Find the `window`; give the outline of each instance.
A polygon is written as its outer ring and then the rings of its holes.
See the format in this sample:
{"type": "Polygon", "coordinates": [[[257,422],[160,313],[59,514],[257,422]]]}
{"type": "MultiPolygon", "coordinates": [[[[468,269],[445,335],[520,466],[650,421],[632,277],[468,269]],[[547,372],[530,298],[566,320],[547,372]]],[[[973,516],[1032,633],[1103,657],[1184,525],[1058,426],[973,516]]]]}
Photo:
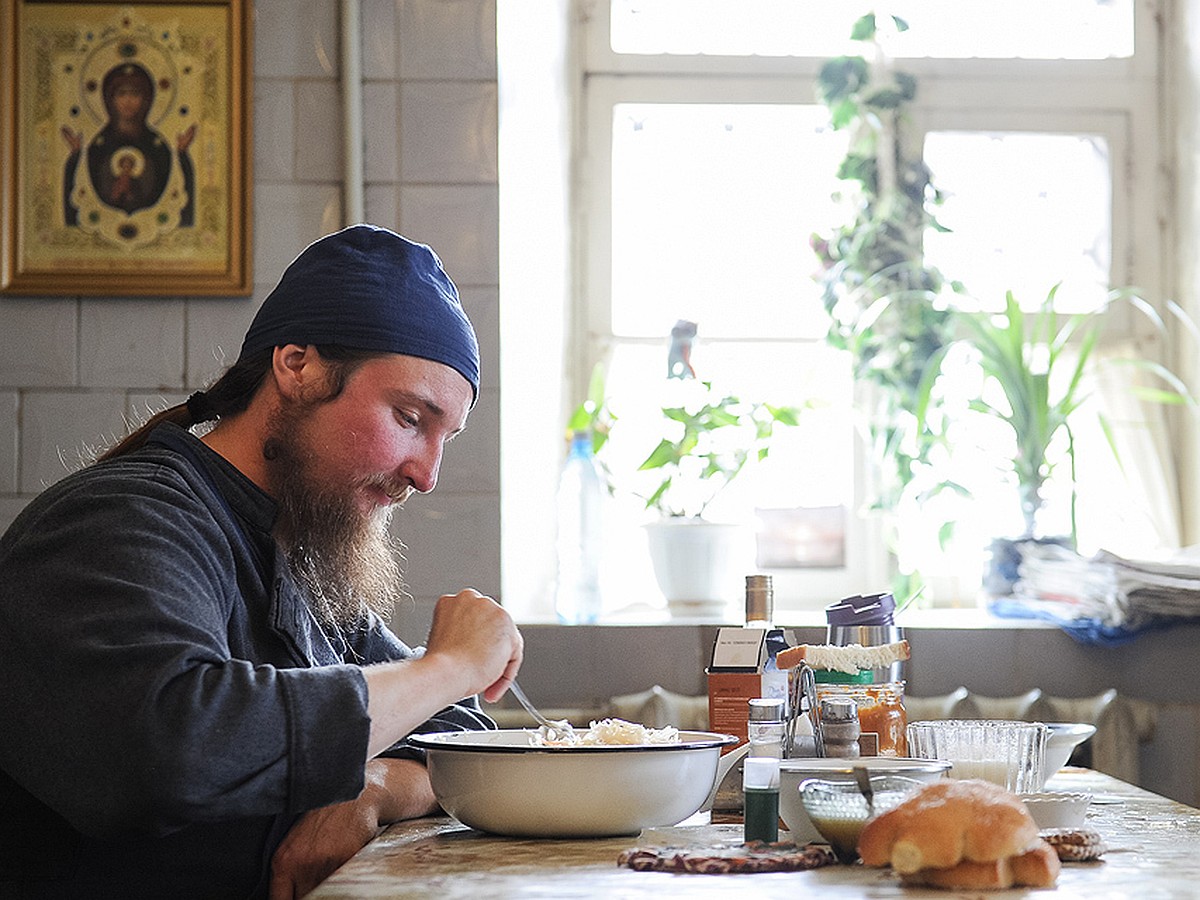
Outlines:
{"type": "MultiPolygon", "coordinates": [[[[699,376],[743,396],[812,406],[763,467],[723,499],[727,516],[753,516],[758,526],[757,569],[775,575],[777,606],[815,609],[845,594],[879,589],[886,579],[887,550],[877,524],[860,512],[870,493],[870,470],[856,438],[849,362],[829,347],[810,237],[843,221],[835,173],[849,136],[832,129],[814,88],[819,66],[829,57],[865,49],[848,40],[851,25],[871,4],[771,0],[593,0],[576,19],[582,50],[573,155],[578,174],[573,222],[576,289],[568,322],[568,403],[583,396],[595,362],[607,364],[610,397],[621,417],[609,449],[613,466],[629,472],[662,432],[658,410],[672,389],[666,378],[669,329],[682,318],[700,326],[694,360],[699,376]]],[[[1128,0],[1022,0],[1001,4],[962,0],[912,0],[888,6],[912,26],[885,45],[895,65],[917,78],[918,92],[909,129],[947,200],[937,215],[950,232],[927,235],[926,258],[998,310],[1008,289],[1032,308],[1061,280],[1060,298],[1073,309],[1092,309],[1113,285],[1135,285],[1153,299],[1163,283],[1154,203],[1159,153],[1154,9],[1128,0]]],[[[986,536],[964,532],[965,550],[945,555],[916,523],[905,537],[937,584],[937,603],[966,601],[982,570],[986,536]]],[[[637,523],[646,517],[635,497],[617,502],[613,545],[623,583],[651,578],[637,523]]]]}

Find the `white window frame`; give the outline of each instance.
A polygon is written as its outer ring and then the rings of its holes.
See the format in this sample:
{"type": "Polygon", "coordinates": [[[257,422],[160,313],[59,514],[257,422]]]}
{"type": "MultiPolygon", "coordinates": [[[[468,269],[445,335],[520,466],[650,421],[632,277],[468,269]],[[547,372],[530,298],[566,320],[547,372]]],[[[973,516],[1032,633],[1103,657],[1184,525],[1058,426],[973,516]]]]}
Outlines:
{"type": "MultiPolygon", "coordinates": [[[[1159,69],[1158,1],[1135,5],[1135,55],[1129,59],[1074,61],[1038,60],[902,59],[896,66],[918,78],[918,95],[913,109],[912,136],[917,141],[928,131],[1083,132],[1103,135],[1109,144],[1112,167],[1112,284],[1137,286],[1151,302],[1160,302],[1170,275],[1166,235],[1161,123],[1163,81],[1159,69]]],[[[609,46],[608,0],[582,0],[576,20],[581,25],[580,87],[576,237],[577,291],[572,319],[571,396],[582,396],[595,361],[604,358],[610,342],[611,300],[611,157],[613,106],[623,102],[815,102],[815,79],[823,59],[616,55],[609,46]]],[[[885,585],[888,562],[878,523],[852,514],[844,570],[792,570],[776,574],[776,598],[800,598],[803,606],[821,605],[844,595],[885,585]]],[[[869,468],[860,448],[857,461],[856,495],[864,497],[869,468]]]]}

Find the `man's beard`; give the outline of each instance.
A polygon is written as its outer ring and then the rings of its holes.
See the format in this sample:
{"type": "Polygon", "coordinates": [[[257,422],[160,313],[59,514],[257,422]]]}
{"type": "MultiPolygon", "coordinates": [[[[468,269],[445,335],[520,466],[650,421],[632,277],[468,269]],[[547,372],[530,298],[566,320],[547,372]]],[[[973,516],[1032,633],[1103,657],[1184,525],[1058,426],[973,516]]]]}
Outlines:
{"type": "Polygon", "coordinates": [[[273,494],[279,509],[274,533],[315,617],[324,626],[351,628],[364,624],[372,611],[387,620],[399,598],[408,596],[403,586],[401,565],[403,545],[388,532],[392,508],[382,507],[365,516],[358,508],[353,492],[344,486],[324,484],[313,470],[316,460],[304,438],[305,407],[291,407],[277,414],[264,448],[273,494]]]}

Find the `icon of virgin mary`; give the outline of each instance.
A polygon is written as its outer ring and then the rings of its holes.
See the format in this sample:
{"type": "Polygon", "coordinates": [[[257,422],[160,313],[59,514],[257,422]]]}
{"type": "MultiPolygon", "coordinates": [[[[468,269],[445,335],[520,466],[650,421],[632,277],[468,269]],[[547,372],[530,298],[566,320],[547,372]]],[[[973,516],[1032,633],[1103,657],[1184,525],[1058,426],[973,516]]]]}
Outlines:
{"type": "MultiPolygon", "coordinates": [[[[177,136],[175,154],[164,137],[147,120],[154,100],[155,84],[149,72],[137,62],[125,61],[111,68],[104,77],[101,90],[108,121],[86,146],[86,171],[96,198],[102,205],[129,215],[158,205],[171,179],[172,167],[177,159],[183,179],[186,200],[180,211],[179,226],[191,226],[194,219],[194,171],[188,151],[196,132],[194,124],[177,136]]],[[[78,225],[79,209],[72,198],[80,171],[80,157],[84,152],[82,133],[63,127],[62,133],[70,151],[65,167],[64,184],[64,216],[68,225],[78,225]]]]}

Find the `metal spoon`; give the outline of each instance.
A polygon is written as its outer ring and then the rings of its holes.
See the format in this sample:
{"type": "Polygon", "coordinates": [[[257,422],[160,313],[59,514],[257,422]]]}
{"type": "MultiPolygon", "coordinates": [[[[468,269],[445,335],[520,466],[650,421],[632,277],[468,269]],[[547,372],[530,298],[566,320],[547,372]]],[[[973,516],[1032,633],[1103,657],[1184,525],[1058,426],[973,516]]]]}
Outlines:
{"type": "Polygon", "coordinates": [[[853,771],[858,788],[866,800],[867,804],[868,819],[874,815],[873,791],[868,770],[862,766],[854,766],[853,771]]]}
{"type": "Polygon", "coordinates": [[[543,730],[543,737],[548,742],[555,742],[574,743],[575,739],[574,730],[567,720],[550,720],[545,716],[533,705],[515,679],[510,683],[510,691],[524,709],[536,720],[543,730]]]}

